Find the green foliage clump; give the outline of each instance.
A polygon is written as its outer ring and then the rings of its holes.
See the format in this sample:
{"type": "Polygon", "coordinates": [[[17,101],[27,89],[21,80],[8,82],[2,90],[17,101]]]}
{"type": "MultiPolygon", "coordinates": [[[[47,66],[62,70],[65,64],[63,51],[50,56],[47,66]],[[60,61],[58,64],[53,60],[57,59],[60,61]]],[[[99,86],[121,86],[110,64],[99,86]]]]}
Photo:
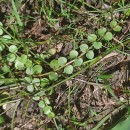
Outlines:
{"type": "Polygon", "coordinates": [[[122,27],[118,25],[118,23],[114,20],[110,22],[110,26],[114,31],[119,32],[121,31],[122,27]]]}
{"type": "MultiPolygon", "coordinates": [[[[50,118],[54,118],[55,116],[51,106],[51,103],[47,97],[45,92],[41,90],[48,89],[48,87],[56,82],[60,81],[60,78],[66,76],[71,75],[77,70],[81,68],[84,66],[86,61],[90,61],[94,59],[96,56],[95,52],[101,52],[97,50],[99,50],[105,46],[107,49],[107,43],[109,43],[112,39],[113,41],[114,33],[121,31],[122,27],[117,23],[118,22],[114,20],[110,22],[110,29],[103,27],[100,28],[96,31],[91,34],[86,34],[86,40],[82,42],[71,50],[70,50],[66,56],[58,56],[56,55],[57,51],[55,47],[48,49],[49,50],[40,54],[34,54],[34,53],[30,48],[33,48],[32,44],[29,44],[30,49],[29,47],[25,48],[26,44],[24,43],[17,43],[12,41],[15,41],[11,35],[5,33],[3,29],[3,25],[0,21],[0,38],[2,39],[0,45],[0,50],[1,56],[5,57],[2,59],[1,57],[2,69],[1,67],[2,74],[1,79],[4,79],[4,74],[10,75],[9,76],[9,77],[18,78],[15,82],[20,79],[21,80],[19,75],[22,73],[22,82],[24,82],[26,86],[26,91],[31,94],[33,95],[32,99],[38,102],[38,106],[42,109],[43,114],[47,115],[50,118]],[[36,90],[41,91],[36,94],[35,95],[36,90]],[[6,56],[2,55],[6,52],[6,56]]],[[[1,124],[5,121],[4,120],[1,116],[0,122],[1,124]]],[[[1,81],[1,85],[5,84],[5,81],[1,81]]],[[[20,22],[19,25],[21,25],[20,22]]]]}

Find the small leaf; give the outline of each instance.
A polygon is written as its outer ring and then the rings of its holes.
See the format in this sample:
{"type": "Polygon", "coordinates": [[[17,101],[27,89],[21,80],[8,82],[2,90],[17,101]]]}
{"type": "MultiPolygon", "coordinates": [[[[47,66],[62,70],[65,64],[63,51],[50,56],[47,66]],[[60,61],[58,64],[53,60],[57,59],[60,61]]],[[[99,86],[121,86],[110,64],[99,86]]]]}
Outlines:
{"type": "Polygon", "coordinates": [[[49,80],[46,78],[42,78],[41,81],[41,85],[40,86],[44,87],[49,84],[49,80]]]}
{"type": "Polygon", "coordinates": [[[1,28],[0,30],[0,35],[4,34],[3,33],[3,30],[1,28]]]}
{"type": "Polygon", "coordinates": [[[55,59],[50,62],[50,67],[54,69],[58,69],[59,67],[59,65],[58,60],[55,59]]]}
{"type": "Polygon", "coordinates": [[[50,104],[50,102],[48,98],[46,97],[45,96],[44,100],[46,104],[50,104]]]}
{"type": "Polygon", "coordinates": [[[64,68],[64,73],[68,74],[72,74],[73,72],[73,66],[71,65],[69,65],[64,68]]]}
{"type": "Polygon", "coordinates": [[[91,50],[90,50],[86,53],[86,57],[89,59],[93,59],[94,57],[94,52],[91,50]]]}
{"type": "Polygon", "coordinates": [[[60,66],[64,66],[67,62],[67,58],[63,57],[59,57],[58,59],[58,63],[60,66]]]}
{"type": "Polygon", "coordinates": [[[43,109],[44,114],[48,115],[51,111],[52,109],[52,107],[50,106],[45,106],[43,109]]]}
{"type": "Polygon", "coordinates": [[[84,53],[87,51],[88,47],[88,45],[86,44],[81,44],[80,47],[80,51],[84,53]]]}
{"type": "Polygon", "coordinates": [[[12,38],[8,35],[4,35],[3,38],[9,40],[12,38]]]}
{"type": "Polygon", "coordinates": [[[49,79],[55,81],[58,79],[58,74],[55,72],[51,72],[49,75],[49,79]]]}
{"type": "Polygon", "coordinates": [[[5,73],[10,72],[10,69],[8,65],[7,67],[6,63],[2,68],[2,69],[5,73]]]}
{"type": "Polygon", "coordinates": [[[56,51],[56,49],[54,48],[52,48],[48,50],[48,53],[52,55],[55,55],[56,51]]]}
{"type": "Polygon", "coordinates": [[[35,65],[33,68],[34,73],[36,74],[40,74],[41,73],[43,69],[41,65],[35,65]]]}
{"type": "Polygon", "coordinates": [[[0,24],[1,28],[3,25],[1,21],[0,24]]]}
{"type": "Polygon", "coordinates": [[[24,78],[27,83],[31,83],[32,82],[32,78],[28,77],[24,77],[24,78]]]}
{"type": "Polygon", "coordinates": [[[45,92],[41,90],[41,91],[35,94],[34,96],[41,96],[39,97],[44,96],[45,96],[45,92]]]}
{"type": "Polygon", "coordinates": [[[11,62],[15,61],[16,57],[14,54],[10,53],[7,55],[7,59],[10,63],[11,62]]]}
{"type": "Polygon", "coordinates": [[[18,50],[17,46],[13,45],[12,44],[9,48],[9,52],[14,53],[16,53],[18,50]]]}
{"type": "Polygon", "coordinates": [[[117,26],[117,22],[114,20],[110,22],[110,27],[113,28],[117,26]]]}
{"type": "MultiPolygon", "coordinates": [[[[47,115],[49,119],[50,118],[54,118],[55,116],[56,115],[52,112],[51,112],[47,115]]],[[[62,130],[61,128],[60,130],[62,130]]]]}
{"type": "Polygon", "coordinates": [[[99,49],[102,48],[102,43],[100,42],[95,42],[94,41],[93,46],[95,49],[99,49]]]}
{"type": "Polygon", "coordinates": [[[82,65],[83,63],[83,59],[81,58],[77,58],[79,59],[75,59],[74,62],[74,66],[78,66],[78,67],[82,65]]]}
{"type": "Polygon", "coordinates": [[[40,79],[38,78],[34,78],[32,81],[32,82],[35,86],[39,86],[40,84],[40,79]]]}
{"type": "Polygon", "coordinates": [[[31,98],[36,101],[40,100],[40,97],[39,96],[35,96],[31,98]]]}
{"type": "MultiPolygon", "coordinates": [[[[33,65],[32,61],[28,59],[27,60],[25,64],[26,68],[32,67],[33,65]]],[[[24,61],[23,62],[24,64],[24,61]]]]}
{"type": "Polygon", "coordinates": [[[120,32],[122,28],[122,27],[118,25],[114,27],[113,30],[117,32],[120,32]]]}
{"type": "Polygon", "coordinates": [[[89,42],[93,42],[96,41],[97,37],[95,34],[89,34],[87,38],[89,42]]]}
{"type": "Polygon", "coordinates": [[[40,58],[44,60],[44,59],[49,57],[49,55],[40,54],[40,58]]]}
{"type": "Polygon", "coordinates": [[[107,32],[104,36],[104,38],[107,42],[108,41],[112,40],[113,36],[111,32],[107,32]]]}
{"type": "Polygon", "coordinates": [[[26,64],[28,59],[26,58],[28,58],[27,55],[23,54],[21,55],[19,60],[23,63],[26,64]]]}
{"type": "Polygon", "coordinates": [[[5,49],[5,45],[1,43],[0,46],[0,51],[3,51],[5,49]]]}
{"type": "Polygon", "coordinates": [[[26,74],[31,75],[34,73],[33,68],[32,67],[28,67],[26,70],[26,74]]]}
{"type": "Polygon", "coordinates": [[[0,52],[4,51],[3,50],[3,49],[0,45],[0,52]]]}
{"type": "Polygon", "coordinates": [[[38,105],[40,108],[44,108],[45,106],[45,102],[44,101],[40,101],[38,104],[38,105]]]}
{"type": "Polygon", "coordinates": [[[103,36],[104,36],[107,30],[107,29],[103,27],[103,28],[98,29],[98,35],[102,37],[103,36]]]}
{"type": "Polygon", "coordinates": [[[19,70],[23,70],[25,68],[23,63],[19,61],[16,61],[15,64],[15,68],[19,70]]]}
{"type": "Polygon", "coordinates": [[[27,91],[31,92],[35,91],[34,90],[33,84],[32,86],[31,84],[27,86],[27,91]]]}
{"type": "Polygon", "coordinates": [[[71,50],[69,54],[70,58],[76,58],[78,56],[78,52],[76,50],[72,50],[72,52],[71,50]]]}

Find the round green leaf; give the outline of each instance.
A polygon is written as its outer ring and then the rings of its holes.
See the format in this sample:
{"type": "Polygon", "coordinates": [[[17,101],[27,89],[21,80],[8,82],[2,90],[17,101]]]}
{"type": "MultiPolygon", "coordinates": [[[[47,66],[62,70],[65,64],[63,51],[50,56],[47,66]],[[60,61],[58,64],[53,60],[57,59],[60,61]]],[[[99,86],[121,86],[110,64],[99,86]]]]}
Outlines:
{"type": "Polygon", "coordinates": [[[38,78],[34,78],[32,81],[32,82],[35,86],[39,86],[40,84],[40,79],[38,78]]]}
{"type": "Polygon", "coordinates": [[[104,38],[107,42],[108,41],[112,40],[113,36],[111,32],[107,32],[104,36],[104,38]]]}
{"type": "Polygon", "coordinates": [[[44,108],[45,106],[45,102],[44,101],[40,101],[38,104],[38,105],[40,108],[44,108]]]}
{"type": "Polygon", "coordinates": [[[3,30],[1,28],[0,30],[0,35],[4,34],[3,33],[3,30]]]}
{"type": "MultiPolygon", "coordinates": [[[[56,115],[52,112],[51,112],[47,115],[49,119],[50,118],[54,118],[55,116],[56,115]]],[[[62,130],[62,129],[61,128],[61,130],[62,130]]]]}
{"type": "Polygon", "coordinates": [[[82,65],[83,63],[83,59],[81,58],[77,58],[79,59],[75,59],[74,62],[74,66],[77,66],[78,67],[82,65]]]}
{"type": "Polygon", "coordinates": [[[10,41],[11,37],[8,35],[4,35],[3,38],[8,40],[9,39],[10,41]]]}
{"type": "Polygon", "coordinates": [[[30,84],[30,85],[27,86],[27,91],[32,92],[34,91],[34,86],[30,84]]]}
{"type": "Polygon", "coordinates": [[[110,27],[113,28],[116,26],[117,26],[117,22],[114,20],[110,22],[110,27]]]}
{"type": "Polygon", "coordinates": [[[95,42],[94,41],[93,46],[95,49],[99,49],[102,48],[102,43],[100,42],[95,42]]]}
{"type": "Polygon", "coordinates": [[[11,62],[15,61],[16,57],[14,54],[10,53],[7,55],[7,59],[10,63],[11,62]]]}
{"type": "Polygon", "coordinates": [[[103,36],[104,36],[107,30],[107,29],[103,27],[103,28],[98,29],[98,35],[102,37],[103,36]]]}
{"type": "Polygon", "coordinates": [[[40,74],[41,73],[43,69],[41,65],[35,65],[33,68],[34,73],[36,74],[40,74]]]}
{"type": "Polygon", "coordinates": [[[87,51],[88,47],[88,45],[86,44],[81,44],[80,47],[80,51],[84,53],[87,51]]]}
{"type": "Polygon", "coordinates": [[[117,32],[120,32],[122,28],[122,27],[118,25],[114,27],[113,30],[117,32]]]}
{"type": "Polygon", "coordinates": [[[93,42],[96,41],[97,37],[95,34],[89,34],[87,38],[89,42],[93,42]]]}
{"type": "Polygon", "coordinates": [[[48,53],[52,55],[55,55],[56,51],[56,49],[54,48],[52,48],[48,50],[48,53]]]}
{"type": "Polygon", "coordinates": [[[3,51],[5,49],[5,45],[4,44],[0,44],[0,51],[3,51]]]}
{"type": "Polygon", "coordinates": [[[58,59],[58,63],[60,66],[64,66],[67,62],[67,58],[63,57],[59,57],[58,59]]]}
{"type": "Polygon", "coordinates": [[[73,72],[73,66],[71,65],[69,65],[64,68],[64,73],[68,74],[72,74],[73,72]]]}
{"type": "Polygon", "coordinates": [[[72,50],[72,52],[71,50],[69,54],[70,58],[76,58],[78,56],[78,52],[76,50],[72,50]]]}
{"type": "Polygon", "coordinates": [[[24,78],[27,83],[31,83],[32,82],[32,78],[28,77],[24,77],[24,78]]]}
{"type": "Polygon", "coordinates": [[[45,106],[43,109],[44,114],[48,115],[51,111],[52,109],[52,107],[50,106],[45,106]]]}
{"type": "Polygon", "coordinates": [[[2,68],[2,69],[5,73],[10,72],[10,69],[8,65],[7,67],[6,63],[2,68]]]}
{"type": "Polygon", "coordinates": [[[59,65],[58,60],[55,59],[50,62],[50,67],[54,69],[58,69],[59,67],[59,65]]]}
{"type": "Polygon", "coordinates": [[[39,85],[43,87],[49,84],[49,80],[46,78],[42,78],[41,81],[41,85],[39,85]]]}
{"type": "Polygon", "coordinates": [[[3,26],[2,22],[0,22],[0,26],[3,26]]]}
{"type": "Polygon", "coordinates": [[[50,104],[50,102],[48,98],[46,97],[45,96],[44,100],[46,104],[50,104]]]}
{"type": "MultiPolygon", "coordinates": [[[[27,59],[26,63],[25,64],[26,68],[32,67],[33,64],[31,60],[27,59]]],[[[24,61],[23,62],[24,64],[24,61]]]]}
{"type": "Polygon", "coordinates": [[[0,116],[0,126],[3,126],[5,122],[5,118],[2,116],[0,116]]]}
{"type": "Polygon", "coordinates": [[[3,49],[0,45],[0,52],[4,50],[3,49]]]}
{"type": "Polygon", "coordinates": [[[19,60],[23,63],[26,64],[28,59],[26,58],[28,58],[27,55],[23,54],[21,55],[19,60]]]}
{"type": "Polygon", "coordinates": [[[91,50],[90,50],[86,53],[86,57],[89,59],[93,59],[94,57],[94,52],[91,50]]]}
{"type": "Polygon", "coordinates": [[[49,55],[41,54],[40,53],[40,58],[44,60],[44,59],[49,57],[49,55]]]}
{"type": "Polygon", "coordinates": [[[40,54],[36,53],[34,56],[35,59],[36,57],[36,59],[40,58],[40,54]]]}
{"type": "Polygon", "coordinates": [[[15,64],[15,68],[19,70],[23,70],[25,67],[23,63],[19,61],[16,61],[15,64]]]}
{"type": "Polygon", "coordinates": [[[58,74],[55,72],[51,72],[49,75],[49,79],[55,81],[58,79],[58,74]]]}
{"type": "Polygon", "coordinates": [[[31,75],[34,73],[33,68],[32,67],[28,67],[26,70],[26,74],[31,75]]]}
{"type": "Polygon", "coordinates": [[[9,48],[9,52],[14,53],[16,53],[18,50],[17,46],[13,45],[12,44],[9,48]]]}
{"type": "Polygon", "coordinates": [[[40,97],[39,96],[35,96],[31,98],[36,101],[40,100],[40,97]]]}

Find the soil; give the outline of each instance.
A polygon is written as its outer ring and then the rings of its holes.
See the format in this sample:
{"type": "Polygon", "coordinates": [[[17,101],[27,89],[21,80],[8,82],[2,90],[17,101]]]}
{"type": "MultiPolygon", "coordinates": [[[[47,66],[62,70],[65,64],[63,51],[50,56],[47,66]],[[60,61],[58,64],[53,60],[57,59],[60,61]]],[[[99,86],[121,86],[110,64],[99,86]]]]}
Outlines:
{"type": "MultiPolygon", "coordinates": [[[[67,130],[90,130],[104,117],[112,112],[116,108],[118,107],[118,103],[116,101],[113,96],[111,96],[104,84],[104,80],[99,76],[104,75],[109,75],[112,77],[106,81],[108,82],[115,94],[121,101],[129,99],[129,93],[125,93],[124,91],[129,90],[130,86],[129,76],[130,66],[130,55],[127,56],[117,51],[113,51],[96,64],[90,68],[90,69],[58,86],[51,96],[47,97],[50,99],[53,106],[53,111],[57,116],[56,120],[59,127],[61,126],[67,130]],[[71,110],[73,114],[68,115],[68,91],[69,87],[72,91],[70,98],[70,102],[71,110]],[[79,122],[87,123],[87,125],[80,124],[78,125],[73,125],[73,120],[76,120],[75,124],[79,122]]],[[[45,19],[45,16],[40,14],[38,8],[41,3],[37,3],[37,1],[33,0],[23,0],[22,5],[19,9],[20,16],[31,16],[22,20],[26,23],[24,29],[19,32],[19,37],[41,43],[32,48],[33,52],[40,53],[46,52],[48,48],[48,44],[45,43],[50,37],[54,37],[51,42],[51,46],[57,48],[57,55],[54,57],[64,56],[68,55],[72,48],[72,44],[73,40],[71,34],[73,30],[61,30],[60,27],[65,27],[71,23],[65,18],[61,16],[57,16],[58,22],[51,28],[45,19]],[[31,18],[35,16],[35,19],[31,18]]],[[[20,99],[14,99],[12,98],[13,102],[3,106],[0,108],[0,112],[3,113],[6,119],[6,122],[3,127],[0,128],[2,130],[10,130],[12,126],[16,130],[50,130],[55,130],[55,125],[53,120],[48,118],[42,114],[42,110],[38,108],[37,102],[32,100],[32,95],[26,96],[26,93],[23,92],[25,86],[23,86],[1,90],[0,89],[1,93],[8,92],[10,96],[20,93],[18,94],[25,95],[20,99]]],[[[78,28],[89,33],[103,25],[100,25],[97,18],[99,14],[95,14],[92,18],[86,18],[86,9],[82,7],[82,10],[73,10],[74,16],[75,14],[75,19],[72,19],[73,23],[78,28]],[[90,28],[93,27],[93,29],[90,28]]],[[[15,23],[15,19],[9,22],[8,16],[10,16],[12,11],[11,4],[6,0],[6,4],[4,0],[0,2],[0,20],[6,27],[10,31],[11,31],[9,27],[12,23],[15,23]]],[[[130,19],[126,18],[126,23],[123,27],[122,32],[116,36],[117,40],[128,38],[126,37],[130,32],[130,19]]],[[[108,0],[104,6],[101,2],[95,2],[92,0],[85,0],[90,4],[98,9],[105,8],[110,8],[112,1],[108,0]]],[[[107,128],[104,130],[110,129],[112,125],[116,120],[118,113],[113,116],[103,125],[107,128]]],[[[118,111],[125,114],[126,110],[123,108],[118,111]]],[[[121,20],[122,14],[118,14],[116,17],[121,20]]],[[[125,47],[124,53],[126,52],[130,54],[128,49],[125,47]]],[[[59,9],[59,5],[53,7],[57,10],[59,9]]],[[[78,41],[78,45],[80,45],[82,41],[78,41]]]]}

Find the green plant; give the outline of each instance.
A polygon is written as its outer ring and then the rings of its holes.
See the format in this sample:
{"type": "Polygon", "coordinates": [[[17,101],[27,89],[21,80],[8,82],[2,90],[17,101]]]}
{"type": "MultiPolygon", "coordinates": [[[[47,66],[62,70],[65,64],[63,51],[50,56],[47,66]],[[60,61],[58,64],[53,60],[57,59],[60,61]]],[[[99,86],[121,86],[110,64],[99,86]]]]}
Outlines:
{"type": "Polygon", "coordinates": [[[122,27],[118,25],[118,23],[114,20],[110,22],[110,26],[113,30],[117,32],[121,31],[122,27]]]}
{"type": "Polygon", "coordinates": [[[45,96],[43,100],[40,99],[40,96],[42,96],[46,94],[44,93],[41,95],[42,94],[36,95],[32,98],[34,99],[32,100],[39,101],[38,104],[38,106],[42,109],[43,113],[49,117],[50,118],[54,118],[55,116],[54,112],[52,111],[52,107],[50,106],[50,102],[48,98],[46,97],[45,96]]]}
{"type": "MultiPolygon", "coordinates": [[[[55,113],[53,111],[52,103],[49,97],[52,93],[54,93],[53,89],[61,84],[66,81],[79,74],[85,70],[89,68],[103,58],[107,54],[113,50],[119,47],[113,44],[111,49],[109,45],[114,39],[116,32],[120,32],[122,28],[117,21],[113,20],[109,23],[103,23],[102,27],[96,30],[92,30],[92,34],[87,34],[86,30],[78,27],[77,26],[79,19],[76,19],[76,15],[72,13],[75,12],[76,14],[77,9],[84,7],[86,5],[98,12],[100,12],[103,16],[103,12],[98,9],[96,9],[92,6],[81,0],[78,2],[82,2],[81,7],[74,4],[76,1],[71,2],[67,2],[63,0],[59,1],[58,0],[54,1],[35,1],[41,4],[40,9],[39,7],[41,19],[45,19],[45,24],[53,30],[56,30],[56,35],[52,36],[49,40],[41,41],[43,42],[37,42],[29,39],[24,39],[19,35],[17,35],[18,31],[23,29],[24,24],[23,19],[20,15],[16,3],[12,0],[11,1],[13,12],[13,21],[15,21],[13,26],[10,24],[8,29],[14,31],[10,33],[5,30],[3,25],[4,24],[0,23],[0,36],[1,44],[0,42],[1,62],[1,76],[0,85],[17,84],[24,83],[26,87],[22,89],[26,92],[30,99],[31,98],[37,102],[39,107],[45,115],[51,118],[55,119],[55,113]],[[62,41],[62,35],[63,32],[67,32],[67,40],[73,39],[69,42],[72,42],[73,46],[69,53],[65,55],[57,55],[57,51],[55,45],[50,45],[51,43],[58,44],[57,39],[62,41]],[[45,44],[43,43],[47,43],[48,49],[47,51],[42,52],[36,54],[34,50],[41,45],[45,44]],[[55,9],[55,5],[59,5],[57,9],[55,9]],[[59,25],[65,22],[66,23],[62,26],[59,25]],[[51,38],[56,40],[52,41],[51,42],[51,38]],[[5,79],[7,75],[9,79],[5,79]],[[61,35],[59,38],[58,33],[61,35]],[[75,20],[71,19],[75,17],[75,20]],[[69,26],[66,22],[66,20],[69,24],[69,26]],[[15,34],[13,36],[10,34],[15,34]],[[61,30],[62,33],[59,33],[61,30]],[[17,28],[15,31],[15,27],[17,28]],[[58,29],[60,27],[60,31],[58,29]],[[101,51],[104,50],[104,52],[101,51]]],[[[70,105],[70,86],[69,89],[68,104],[69,119],[71,114],[70,105]]],[[[75,125],[79,124],[80,125],[84,125],[84,123],[75,122],[75,125]]],[[[55,120],[54,119],[54,123],[57,129],[58,130],[58,128],[55,120]]],[[[37,12],[37,7],[34,12],[37,12]]],[[[90,11],[86,13],[91,13],[90,11]]]]}

